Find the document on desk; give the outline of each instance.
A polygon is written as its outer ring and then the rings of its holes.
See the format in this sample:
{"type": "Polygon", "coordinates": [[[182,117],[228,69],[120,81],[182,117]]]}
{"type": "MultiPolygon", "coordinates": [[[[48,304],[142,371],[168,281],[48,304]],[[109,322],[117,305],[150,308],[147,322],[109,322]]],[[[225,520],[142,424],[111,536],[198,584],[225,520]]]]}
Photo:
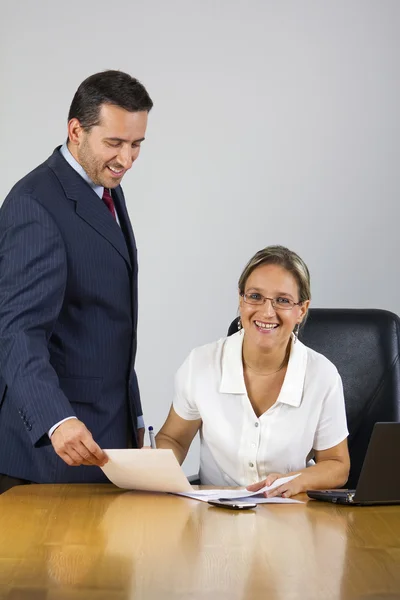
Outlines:
{"type": "Polygon", "coordinates": [[[233,488],[228,489],[224,488],[220,489],[215,488],[207,490],[194,490],[190,493],[186,492],[180,492],[179,495],[188,497],[207,502],[210,500],[239,500],[242,502],[250,502],[259,504],[264,503],[303,503],[303,502],[289,498],[276,497],[270,498],[266,498],[263,494],[268,491],[271,491],[299,476],[300,473],[295,475],[281,478],[276,480],[274,483],[269,486],[265,486],[256,492],[251,492],[243,488],[239,489],[233,488]]]}
{"type": "Polygon", "coordinates": [[[283,498],[266,499],[263,495],[264,491],[272,490],[298,476],[300,474],[276,480],[271,486],[267,486],[256,492],[250,492],[245,489],[219,489],[199,490],[192,487],[188,481],[172,450],[168,449],[114,449],[105,451],[109,459],[108,463],[101,468],[110,481],[122,489],[172,493],[203,501],[218,499],[239,499],[250,498],[254,502],[262,503],[269,502],[299,502],[283,498]]]}

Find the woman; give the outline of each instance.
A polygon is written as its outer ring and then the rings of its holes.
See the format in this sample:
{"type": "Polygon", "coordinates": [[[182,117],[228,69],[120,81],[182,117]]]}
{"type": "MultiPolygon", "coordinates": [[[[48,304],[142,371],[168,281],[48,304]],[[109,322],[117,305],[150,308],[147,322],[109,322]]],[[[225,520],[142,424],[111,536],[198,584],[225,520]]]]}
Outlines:
{"type": "Polygon", "coordinates": [[[156,438],[158,448],[172,448],[180,464],[184,460],[194,436],[200,430],[201,447],[200,478],[203,484],[222,486],[247,486],[253,492],[281,477],[297,473],[301,475],[270,493],[287,497],[312,489],[334,488],[345,484],[349,474],[348,435],[341,378],[335,367],[329,360],[302,344],[297,338],[300,325],[305,321],[311,298],[309,269],[297,254],[281,246],[270,246],[260,251],[249,261],[239,280],[239,298],[240,310],[239,331],[231,336],[193,350],[176,374],[176,393],[168,418],[156,438]],[[313,457],[312,466],[306,466],[313,457]]]}

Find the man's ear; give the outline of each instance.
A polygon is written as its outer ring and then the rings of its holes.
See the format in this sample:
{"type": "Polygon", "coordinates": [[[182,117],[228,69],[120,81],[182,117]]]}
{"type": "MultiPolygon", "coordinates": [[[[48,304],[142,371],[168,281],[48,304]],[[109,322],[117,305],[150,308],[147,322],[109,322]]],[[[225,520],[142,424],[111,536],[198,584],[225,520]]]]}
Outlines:
{"type": "Polygon", "coordinates": [[[70,142],[75,145],[79,145],[82,137],[83,129],[81,125],[79,120],[76,118],[72,118],[68,123],[68,137],[70,142]]]}

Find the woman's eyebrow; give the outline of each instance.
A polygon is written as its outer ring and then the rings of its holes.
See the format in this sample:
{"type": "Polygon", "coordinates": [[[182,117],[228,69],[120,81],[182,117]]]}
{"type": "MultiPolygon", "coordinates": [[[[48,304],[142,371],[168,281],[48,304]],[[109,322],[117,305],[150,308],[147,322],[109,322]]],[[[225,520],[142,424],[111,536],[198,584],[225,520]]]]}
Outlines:
{"type": "MultiPolygon", "coordinates": [[[[275,297],[280,296],[285,296],[289,297],[293,299],[293,297],[290,293],[281,291],[277,291],[279,292],[274,292],[275,297]]],[[[257,287],[251,287],[246,290],[248,291],[252,290],[263,294],[264,295],[265,295],[262,289],[257,287]]]]}

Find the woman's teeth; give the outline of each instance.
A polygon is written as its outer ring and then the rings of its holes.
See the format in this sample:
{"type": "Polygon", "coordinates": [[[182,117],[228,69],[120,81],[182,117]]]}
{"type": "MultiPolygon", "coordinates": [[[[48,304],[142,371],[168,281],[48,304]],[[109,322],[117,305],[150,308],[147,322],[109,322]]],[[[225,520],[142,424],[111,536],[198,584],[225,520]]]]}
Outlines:
{"type": "Polygon", "coordinates": [[[279,324],[269,324],[256,321],[255,322],[256,326],[261,328],[268,329],[273,329],[279,326],[277,325],[279,324]]]}

